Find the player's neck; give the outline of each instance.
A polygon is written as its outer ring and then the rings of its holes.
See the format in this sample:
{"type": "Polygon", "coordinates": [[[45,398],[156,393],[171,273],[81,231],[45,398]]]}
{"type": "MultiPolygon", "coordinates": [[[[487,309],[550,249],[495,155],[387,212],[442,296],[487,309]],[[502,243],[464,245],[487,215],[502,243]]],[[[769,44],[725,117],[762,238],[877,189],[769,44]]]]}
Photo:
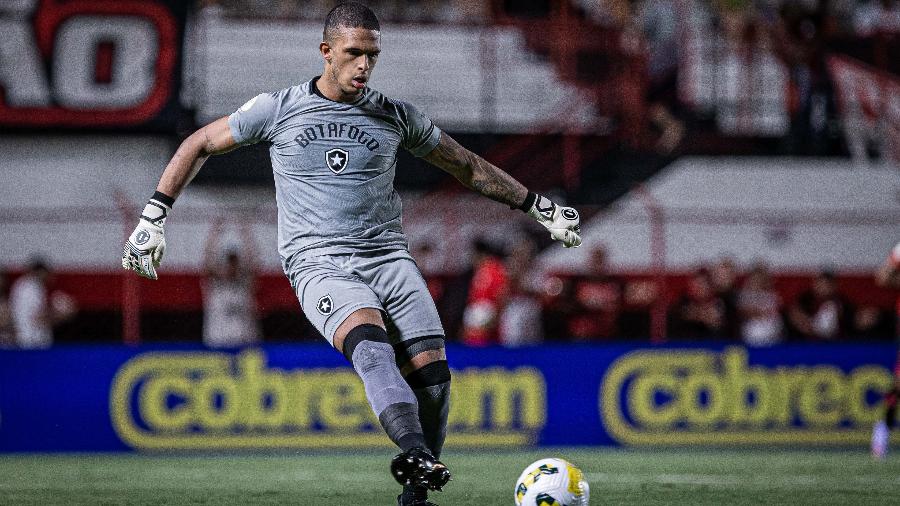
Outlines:
{"type": "Polygon", "coordinates": [[[329,100],[337,102],[347,103],[356,101],[359,97],[362,91],[357,91],[351,95],[345,93],[340,87],[338,83],[328,79],[327,73],[323,73],[323,75],[316,79],[313,84],[315,93],[329,100]]]}

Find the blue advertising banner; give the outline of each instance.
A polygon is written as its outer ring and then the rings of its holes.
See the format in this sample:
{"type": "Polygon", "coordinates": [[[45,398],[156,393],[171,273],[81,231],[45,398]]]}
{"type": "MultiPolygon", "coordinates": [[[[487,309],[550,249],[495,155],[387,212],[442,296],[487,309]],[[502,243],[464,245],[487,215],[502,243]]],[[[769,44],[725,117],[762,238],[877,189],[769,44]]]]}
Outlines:
{"type": "MultiPolygon", "coordinates": [[[[879,417],[883,393],[891,386],[896,347],[889,345],[804,345],[754,349],[732,346],[600,346],[570,345],[515,349],[450,347],[448,353],[453,371],[449,447],[518,447],[532,445],[758,445],[778,444],[835,446],[867,444],[872,423],[879,417]]],[[[0,351],[0,452],[54,451],[199,450],[386,447],[390,444],[367,405],[363,386],[341,355],[322,345],[285,345],[223,352],[183,346],[149,347],[66,347],[45,351],[0,351]]]]}

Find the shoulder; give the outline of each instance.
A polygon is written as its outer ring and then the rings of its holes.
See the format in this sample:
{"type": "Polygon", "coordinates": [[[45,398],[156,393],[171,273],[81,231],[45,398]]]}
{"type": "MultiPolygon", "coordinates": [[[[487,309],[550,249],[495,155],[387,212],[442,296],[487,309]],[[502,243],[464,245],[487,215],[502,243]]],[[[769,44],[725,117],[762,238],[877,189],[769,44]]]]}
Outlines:
{"type": "Polygon", "coordinates": [[[389,97],[377,90],[368,87],[366,94],[366,103],[368,107],[373,108],[375,111],[400,119],[404,121],[410,110],[416,109],[410,103],[397,99],[389,97]]]}
{"type": "Polygon", "coordinates": [[[304,83],[274,91],[260,93],[249,100],[239,110],[245,113],[252,108],[279,109],[286,107],[301,100],[309,95],[309,82],[304,83]]]}
{"type": "Polygon", "coordinates": [[[287,101],[295,101],[307,98],[313,94],[311,90],[311,81],[305,81],[305,82],[273,92],[273,95],[287,101]]]}

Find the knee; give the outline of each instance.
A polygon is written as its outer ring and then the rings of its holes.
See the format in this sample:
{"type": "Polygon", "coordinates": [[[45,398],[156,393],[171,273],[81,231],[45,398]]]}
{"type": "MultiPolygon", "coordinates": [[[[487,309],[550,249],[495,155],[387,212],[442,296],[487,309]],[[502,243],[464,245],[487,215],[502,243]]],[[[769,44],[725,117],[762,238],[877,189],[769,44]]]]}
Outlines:
{"type": "Polygon", "coordinates": [[[388,342],[388,338],[384,329],[376,325],[364,324],[356,327],[349,331],[343,343],[342,352],[354,367],[363,371],[368,371],[384,363],[395,364],[395,355],[393,349],[388,342]]]}
{"type": "Polygon", "coordinates": [[[414,389],[419,389],[439,385],[451,381],[451,373],[448,364],[446,360],[438,360],[427,364],[420,368],[415,370],[406,376],[407,383],[414,389]]]}

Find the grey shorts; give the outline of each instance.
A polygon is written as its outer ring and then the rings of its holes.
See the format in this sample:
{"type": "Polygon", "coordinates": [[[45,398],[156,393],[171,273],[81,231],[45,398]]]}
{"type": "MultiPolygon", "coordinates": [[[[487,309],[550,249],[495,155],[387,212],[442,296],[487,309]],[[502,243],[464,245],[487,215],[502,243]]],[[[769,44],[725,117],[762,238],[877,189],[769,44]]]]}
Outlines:
{"type": "Polygon", "coordinates": [[[415,262],[406,250],[389,250],[385,251],[332,254],[304,259],[298,262],[289,274],[289,279],[307,318],[322,335],[332,344],[335,330],[353,312],[362,308],[373,308],[382,311],[391,341],[395,343],[430,335],[443,336],[444,333],[436,307],[425,282],[415,262]]]}

